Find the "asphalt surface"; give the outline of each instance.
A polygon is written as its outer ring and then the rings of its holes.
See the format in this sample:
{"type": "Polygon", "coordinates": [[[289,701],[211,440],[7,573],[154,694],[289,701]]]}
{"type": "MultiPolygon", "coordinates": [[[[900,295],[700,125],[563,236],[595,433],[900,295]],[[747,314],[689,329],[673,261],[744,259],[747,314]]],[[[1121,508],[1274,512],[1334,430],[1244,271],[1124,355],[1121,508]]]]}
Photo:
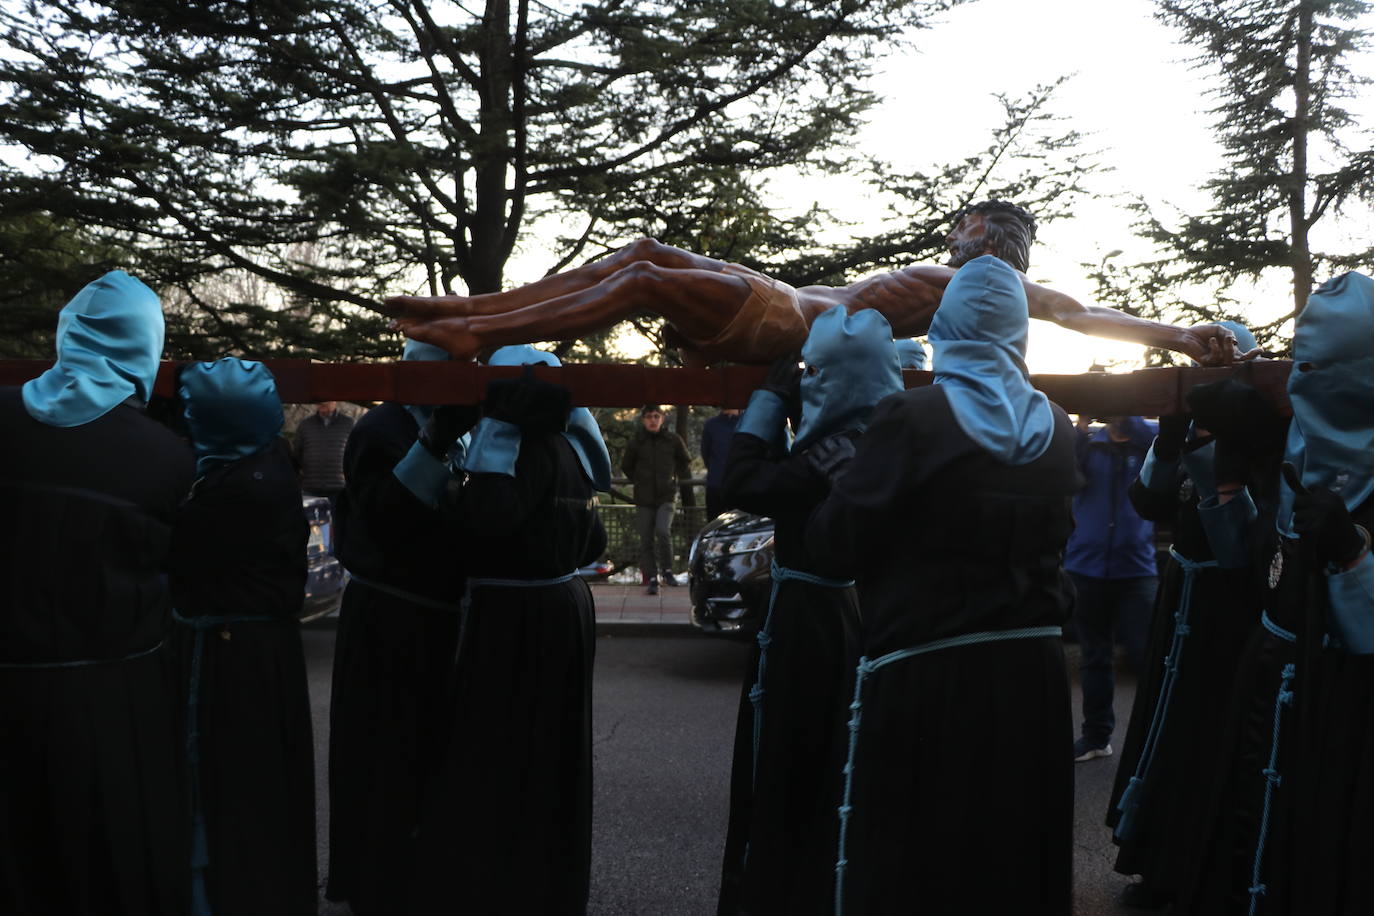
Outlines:
{"type": "MultiPolygon", "coordinates": [[[[598,638],[594,704],[595,793],[592,888],[588,912],[594,916],[709,916],[714,913],[728,801],[728,778],[735,714],[749,649],[744,642],[696,635],[652,636],[638,628],[624,635],[608,635],[598,638]]],[[[1111,872],[1114,850],[1102,821],[1118,758],[1114,756],[1076,765],[1075,860],[1075,916],[1137,913],[1114,902],[1126,879],[1111,872]]],[[[334,630],[327,620],[304,627],[315,731],[320,875],[322,884],[328,872],[327,739],[329,682],[334,630]]],[[[1134,677],[1125,672],[1118,678],[1116,745],[1123,735],[1134,693],[1134,677]]],[[[347,906],[324,903],[322,897],[321,916],[349,916],[347,906]]]]}

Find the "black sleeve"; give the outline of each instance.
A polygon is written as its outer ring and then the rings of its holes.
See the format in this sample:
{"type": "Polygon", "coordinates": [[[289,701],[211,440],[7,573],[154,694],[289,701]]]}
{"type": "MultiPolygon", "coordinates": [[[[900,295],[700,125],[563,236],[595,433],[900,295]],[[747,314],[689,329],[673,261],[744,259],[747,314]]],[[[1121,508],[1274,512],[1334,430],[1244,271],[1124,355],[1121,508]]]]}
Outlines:
{"type": "Polygon", "coordinates": [[[621,465],[624,475],[628,478],[633,478],[638,456],[637,441],[633,439],[626,445],[623,455],[621,465]]]}
{"type": "Polygon", "coordinates": [[[774,518],[786,512],[795,512],[824,498],[826,486],[797,456],[779,456],[761,439],[749,433],[736,433],[731,440],[722,483],[722,496],[726,504],[734,508],[774,518]]]}
{"type": "Polygon", "coordinates": [[[826,499],[816,508],[806,526],[806,549],[816,562],[818,572],[840,578],[852,577],[857,571],[860,558],[876,553],[877,541],[886,539],[888,530],[903,514],[913,511],[920,490],[935,472],[960,454],[959,444],[968,441],[952,420],[926,422],[936,407],[949,411],[942,392],[911,391],[886,398],[877,405],[866,432],[857,440],[854,458],[835,481],[826,499]],[[930,403],[937,396],[939,404],[930,403]]]}
{"type": "Polygon", "coordinates": [[[376,540],[399,536],[403,542],[407,533],[433,523],[433,511],[417,497],[394,475],[393,470],[413,445],[418,432],[398,422],[356,424],[348,439],[344,456],[344,472],[350,512],[358,515],[376,540]]]}
{"type": "Polygon", "coordinates": [[[578,563],[579,567],[584,566],[597,560],[605,553],[608,543],[607,535],[603,524],[598,514],[593,516],[593,525],[588,537],[587,547],[578,563]]]}
{"type": "Polygon", "coordinates": [[[1179,506],[1178,491],[1176,487],[1163,491],[1148,488],[1137,478],[1128,488],[1128,497],[1137,514],[1144,520],[1154,522],[1172,522],[1176,517],[1179,506]]]}

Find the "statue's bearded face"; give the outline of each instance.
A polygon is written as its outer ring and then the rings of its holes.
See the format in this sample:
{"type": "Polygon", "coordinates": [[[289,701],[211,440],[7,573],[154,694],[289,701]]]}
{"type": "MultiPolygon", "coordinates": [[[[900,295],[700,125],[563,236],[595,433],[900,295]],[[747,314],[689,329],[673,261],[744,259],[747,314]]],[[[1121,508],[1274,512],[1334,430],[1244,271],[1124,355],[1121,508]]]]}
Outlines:
{"type": "Polygon", "coordinates": [[[966,263],[986,253],[986,231],[983,214],[975,213],[964,217],[946,237],[946,245],[950,255],[947,266],[957,269],[966,263]]]}

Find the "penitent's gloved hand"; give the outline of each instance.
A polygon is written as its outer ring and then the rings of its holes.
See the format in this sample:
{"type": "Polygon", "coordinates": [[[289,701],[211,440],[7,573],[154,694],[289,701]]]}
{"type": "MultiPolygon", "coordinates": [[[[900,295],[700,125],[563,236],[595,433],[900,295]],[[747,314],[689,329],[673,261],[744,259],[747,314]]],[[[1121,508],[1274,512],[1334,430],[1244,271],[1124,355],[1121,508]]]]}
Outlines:
{"type": "Polygon", "coordinates": [[[434,408],[426,424],[419,434],[419,439],[429,453],[441,461],[445,460],[456,441],[475,426],[480,416],[479,408],[475,405],[445,405],[434,408]]]}
{"type": "Polygon", "coordinates": [[[1154,454],[1159,461],[1170,462],[1177,460],[1181,453],[1192,419],[1191,414],[1173,414],[1159,417],[1159,430],[1154,443],[1154,454]]]}
{"type": "Polygon", "coordinates": [[[845,431],[825,437],[803,450],[802,458],[812,470],[832,485],[841,474],[855,455],[856,449],[852,431],[845,431]]]}
{"type": "Polygon", "coordinates": [[[1336,565],[1344,565],[1355,559],[1366,547],[1365,535],[1357,528],[1342,499],[1335,493],[1324,487],[1305,488],[1293,464],[1284,462],[1283,473],[1286,482],[1295,495],[1293,505],[1293,527],[1304,539],[1312,544],[1320,561],[1336,565]]]}
{"type": "Polygon", "coordinates": [[[572,404],[570,392],[565,386],[535,378],[528,366],[523,377],[511,380],[494,380],[488,383],[486,397],[483,404],[485,416],[511,424],[525,431],[556,431],[565,429],[572,404]]]}
{"type": "Polygon", "coordinates": [[[1195,385],[1187,394],[1186,399],[1198,424],[1219,439],[1228,439],[1236,447],[1257,455],[1269,451],[1282,444],[1284,428],[1275,408],[1256,388],[1234,379],[1227,379],[1219,382],[1195,385]]]}
{"type": "Polygon", "coordinates": [[[779,358],[771,365],[760,389],[774,393],[781,399],[788,417],[796,418],[800,416],[800,382],[802,374],[800,367],[800,352],[792,351],[779,358]]]}

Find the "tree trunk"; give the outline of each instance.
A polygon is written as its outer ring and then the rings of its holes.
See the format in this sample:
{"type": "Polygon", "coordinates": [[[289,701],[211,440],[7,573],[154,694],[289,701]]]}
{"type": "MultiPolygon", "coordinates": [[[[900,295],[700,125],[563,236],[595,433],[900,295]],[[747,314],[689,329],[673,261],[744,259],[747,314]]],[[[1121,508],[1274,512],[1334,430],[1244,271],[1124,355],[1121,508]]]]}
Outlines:
{"type": "Polygon", "coordinates": [[[1312,266],[1308,235],[1310,223],[1306,210],[1305,186],[1308,178],[1307,142],[1309,131],[1311,63],[1313,28],[1312,0],[1298,0],[1294,77],[1295,106],[1293,120],[1292,172],[1288,206],[1290,218],[1293,284],[1295,315],[1301,313],[1307,302],[1312,286],[1312,266]]]}
{"type": "Polygon", "coordinates": [[[479,56],[482,85],[480,91],[479,136],[473,154],[475,177],[475,203],[470,228],[472,263],[464,278],[471,294],[499,292],[501,288],[505,259],[501,244],[505,232],[508,197],[507,178],[510,162],[512,120],[511,103],[512,64],[512,42],[509,0],[489,0],[484,11],[482,27],[482,46],[479,56]]]}

